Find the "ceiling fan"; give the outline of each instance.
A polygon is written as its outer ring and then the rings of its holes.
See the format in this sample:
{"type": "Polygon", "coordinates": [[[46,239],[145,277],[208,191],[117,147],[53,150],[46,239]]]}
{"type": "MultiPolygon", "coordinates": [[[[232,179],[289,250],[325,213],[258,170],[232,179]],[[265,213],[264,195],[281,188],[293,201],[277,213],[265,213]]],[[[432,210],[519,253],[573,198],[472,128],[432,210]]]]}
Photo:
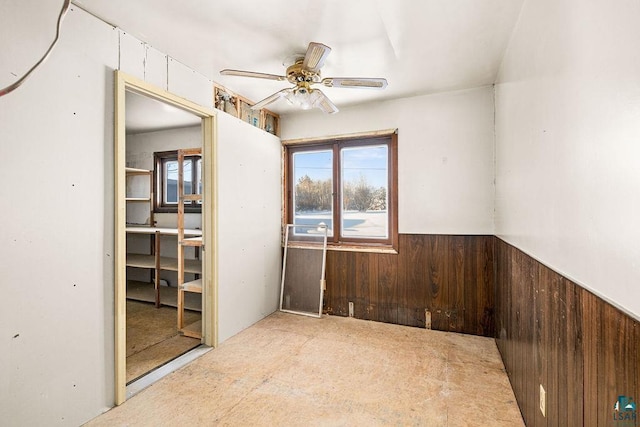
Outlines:
{"type": "Polygon", "coordinates": [[[315,84],[322,84],[327,87],[383,89],[388,85],[385,78],[338,78],[330,77],[321,79],[320,70],[332,48],[320,43],[310,42],[305,56],[296,56],[293,64],[287,67],[285,76],[257,72],[227,69],[220,71],[221,75],[258,78],[281,81],[287,81],[296,86],[278,91],[252,106],[251,109],[258,110],[275,101],[284,98],[294,105],[298,106],[303,109],[310,109],[316,107],[327,113],[332,114],[339,111],[333,102],[320,90],[310,87],[315,84]]]}

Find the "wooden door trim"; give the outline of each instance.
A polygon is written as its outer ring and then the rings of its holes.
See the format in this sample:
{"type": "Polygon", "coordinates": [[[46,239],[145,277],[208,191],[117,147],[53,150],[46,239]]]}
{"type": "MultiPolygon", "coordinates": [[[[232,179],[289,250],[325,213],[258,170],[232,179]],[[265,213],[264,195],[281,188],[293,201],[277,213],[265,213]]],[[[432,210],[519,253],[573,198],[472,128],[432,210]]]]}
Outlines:
{"type": "Polygon", "coordinates": [[[120,71],[115,70],[114,151],[114,206],[115,210],[114,239],[114,304],[115,332],[114,341],[115,359],[114,363],[115,381],[115,404],[119,405],[126,400],[126,245],[125,161],[126,155],[125,99],[127,91],[143,95],[189,112],[202,119],[202,153],[204,165],[203,224],[203,237],[205,244],[203,255],[204,260],[203,277],[203,344],[214,347],[218,344],[217,304],[218,298],[217,273],[217,243],[214,238],[217,225],[217,183],[214,172],[216,164],[217,130],[216,112],[180,97],[120,71]]]}

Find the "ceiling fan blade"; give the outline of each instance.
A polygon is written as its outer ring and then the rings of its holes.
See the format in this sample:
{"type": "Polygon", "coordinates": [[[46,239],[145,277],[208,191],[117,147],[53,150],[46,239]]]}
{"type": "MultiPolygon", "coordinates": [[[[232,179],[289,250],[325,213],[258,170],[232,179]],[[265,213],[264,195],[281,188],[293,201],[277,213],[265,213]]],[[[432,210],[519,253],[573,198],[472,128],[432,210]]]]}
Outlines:
{"type": "Polygon", "coordinates": [[[323,65],[324,61],[331,51],[331,48],[323,44],[315,42],[310,42],[302,64],[303,69],[313,72],[318,72],[323,65]]]}
{"type": "Polygon", "coordinates": [[[315,105],[324,112],[328,114],[336,114],[339,110],[335,104],[321,91],[318,89],[314,89],[315,92],[317,92],[321,95],[315,105]]]}
{"type": "Polygon", "coordinates": [[[320,82],[324,85],[328,87],[353,88],[385,89],[387,85],[387,80],[383,78],[335,78],[331,77],[329,78],[325,78],[320,82]]]}
{"type": "Polygon", "coordinates": [[[272,80],[283,81],[287,80],[285,76],[276,75],[272,74],[248,71],[228,69],[220,70],[220,75],[231,76],[236,76],[258,78],[267,79],[272,80]]]}
{"type": "Polygon", "coordinates": [[[258,110],[263,108],[267,105],[285,96],[294,90],[291,88],[286,88],[275,93],[260,101],[251,107],[251,110],[258,110]]]}

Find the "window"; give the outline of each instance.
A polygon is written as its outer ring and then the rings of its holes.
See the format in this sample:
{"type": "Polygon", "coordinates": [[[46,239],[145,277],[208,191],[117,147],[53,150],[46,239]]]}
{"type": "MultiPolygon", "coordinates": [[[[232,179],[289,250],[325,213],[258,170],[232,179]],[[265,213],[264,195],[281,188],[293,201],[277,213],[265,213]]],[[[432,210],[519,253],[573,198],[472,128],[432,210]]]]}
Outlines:
{"type": "MultiPolygon", "coordinates": [[[[397,240],[397,138],[394,134],[381,137],[363,137],[348,139],[321,141],[308,144],[288,145],[286,149],[287,175],[286,183],[287,207],[287,223],[306,225],[326,225],[331,245],[395,245],[397,240]]],[[[301,240],[305,237],[301,234],[309,232],[301,229],[295,232],[301,240]]]]}
{"type": "MultiPolygon", "coordinates": [[[[178,201],[178,170],[177,151],[154,152],[155,166],[154,193],[155,195],[155,211],[163,213],[176,213],[178,201]]],[[[191,156],[184,159],[183,172],[184,194],[202,194],[202,160],[200,156],[191,156]]],[[[196,213],[201,212],[201,201],[185,201],[185,212],[196,213]]]]}

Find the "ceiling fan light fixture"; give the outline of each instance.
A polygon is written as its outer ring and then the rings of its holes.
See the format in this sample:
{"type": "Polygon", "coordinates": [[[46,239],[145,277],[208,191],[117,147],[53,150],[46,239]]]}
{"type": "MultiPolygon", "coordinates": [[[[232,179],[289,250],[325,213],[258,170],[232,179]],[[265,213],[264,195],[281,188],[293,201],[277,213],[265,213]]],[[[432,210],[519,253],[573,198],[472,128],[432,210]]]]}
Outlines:
{"type": "Polygon", "coordinates": [[[302,88],[298,88],[286,94],[285,97],[290,104],[294,106],[298,107],[304,110],[308,110],[313,108],[317,106],[318,102],[323,98],[320,92],[312,89],[307,89],[303,87],[302,88]]]}

